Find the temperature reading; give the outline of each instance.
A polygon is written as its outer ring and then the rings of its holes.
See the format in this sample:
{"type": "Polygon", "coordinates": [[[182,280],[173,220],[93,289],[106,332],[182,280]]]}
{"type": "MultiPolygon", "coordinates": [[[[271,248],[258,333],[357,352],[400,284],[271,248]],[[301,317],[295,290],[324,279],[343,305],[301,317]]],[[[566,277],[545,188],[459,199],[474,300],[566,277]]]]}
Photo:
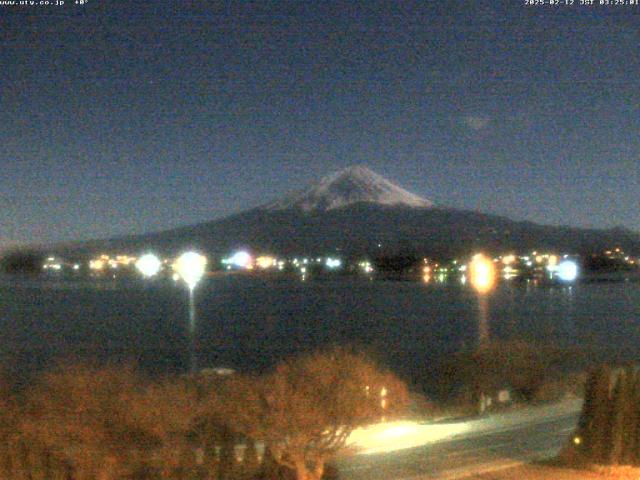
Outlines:
{"type": "Polygon", "coordinates": [[[75,4],[78,5],[84,5],[88,4],[89,0],[75,0],[75,4]]]}

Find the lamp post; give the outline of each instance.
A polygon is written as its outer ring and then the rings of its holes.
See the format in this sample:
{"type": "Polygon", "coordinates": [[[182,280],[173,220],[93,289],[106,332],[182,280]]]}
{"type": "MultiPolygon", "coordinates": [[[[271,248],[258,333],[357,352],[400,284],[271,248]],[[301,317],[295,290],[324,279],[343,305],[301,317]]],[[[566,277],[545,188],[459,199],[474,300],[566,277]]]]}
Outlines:
{"type": "Polygon", "coordinates": [[[197,373],[197,358],[195,346],[196,317],[194,293],[194,289],[204,274],[207,261],[206,257],[192,251],[183,254],[178,258],[174,265],[174,270],[187,285],[189,292],[189,321],[188,325],[190,357],[189,365],[191,373],[197,373]]]}

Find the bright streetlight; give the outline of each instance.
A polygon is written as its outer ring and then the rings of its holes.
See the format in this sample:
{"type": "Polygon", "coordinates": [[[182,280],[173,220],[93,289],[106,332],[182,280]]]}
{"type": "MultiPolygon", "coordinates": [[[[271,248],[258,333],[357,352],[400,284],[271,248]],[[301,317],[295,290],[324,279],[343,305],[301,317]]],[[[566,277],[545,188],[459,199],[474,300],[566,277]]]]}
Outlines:
{"type": "Polygon", "coordinates": [[[197,373],[197,360],[195,348],[195,338],[196,318],[195,313],[194,290],[197,284],[204,274],[207,262],[206,257],[195,252],[190,251],[183,254],[178,258],[173,267],[175,271],[188,287],[189,291],[189,322],[190,358],[190,369],[192,373],[197,373]]]}
{"type": "Polygon", "coordinates": [[[560,280],[567,282],[571,282],[575,281],[578,275],[578,268],[577,264],[573,261],[569,260],[565,260],[557,266],[557,274],[560,280]]]}
{"type": "Polygon", "coordinates": [[[480,294],[485,294],[490,292],[494,288],[496,280],[496,270],[493,262],[482,254],[477,254],[472,259],[468,267],[470,281],[474,289],[480,294]]]}
{"type": "Polygon", "coordinates": [[[162,266],[162,263],[159,258],[155,255],[150,253],[141,256],[136,262],[135,266],[142,275],[147,278],[150,278],[156,275],[160,270],[162,266]]]}

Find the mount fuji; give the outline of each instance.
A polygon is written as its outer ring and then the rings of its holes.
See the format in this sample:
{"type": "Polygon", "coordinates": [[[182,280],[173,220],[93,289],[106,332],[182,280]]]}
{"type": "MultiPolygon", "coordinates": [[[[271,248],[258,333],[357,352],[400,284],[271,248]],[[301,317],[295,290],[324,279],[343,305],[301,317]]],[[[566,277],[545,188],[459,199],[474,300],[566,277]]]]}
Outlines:
{"type": "Polygon", "coordinates": [[[307,212],[315,210],[322,210],[326,211],[341,208],[360,203],[366,203],[391,206],[403,206],[415,208],[427,208],[433,206],[432,202],[407,191],[367,168],[366,166],[358,165],[346,168],[321,179],[318,183],[268,204],[265,208],[269,210],[299,209],[307,212]]]}
{"type": "Polygon", "coordinates": [[[342,255],[373,256],[409,253],[443,258],[468,254],[479,249],[495,252],[551,249],[562,252],[589,253],[617,246],[629,252],[640,252],[640,234],[624,229],[600,230],[536,224],[478,212],[441,207],[396,185],[364,166],[353,166],[328,175],[304,189],[258,207],[223,218],[199,224],[148,234],[59,245],[49,250],[63,254],[93,254],[99,251],[137,253],[150,250],[167,255],[174,255],[186,248],[195,248],[211,255],[225,255],[238,248],[246,248],[258,253],[270,253],[280,255],[321,255],[338,253],[342,255]]]}

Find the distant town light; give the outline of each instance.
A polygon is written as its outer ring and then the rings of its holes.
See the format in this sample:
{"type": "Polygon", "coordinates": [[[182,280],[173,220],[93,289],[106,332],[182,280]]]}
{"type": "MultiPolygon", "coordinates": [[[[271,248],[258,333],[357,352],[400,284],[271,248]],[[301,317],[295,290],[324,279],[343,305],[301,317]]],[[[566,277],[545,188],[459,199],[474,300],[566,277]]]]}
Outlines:
{"type": "Polygon", "coordinates": [[[366,273],[370,273],[373,272],[373,268],[370,262],[365,260],[359,263],[359,267],[366,273]]]}
{"type": "Polygon", "coordinates": [[[89,267],[91,270],[95,270],[100,271],[104,269],[105,264],[104,260],[100,259],[94,259],[96,260],[91,260],[89,263],[89,267]]]}
{"type": "Polygon", "coordinates": [[[504,256],[502,260],[502,261],[505,265],[509,265],[513,264],[516,260],[516,259],[515,255],[511,254],[510,255],[504,256]]]}
{"type": "Polygon", "coordinates": [[[277,262],[275,258],[270,256],[261,256],[257,258],[255,262],[258,267],[262,269],[267,269],[273,267],[277,264],[277,262]]]}
{"type": "Polygon", "coordinates": [[[339,268],[342,264],[342,261],[339,259],[328,257],[325,263],[328,268],[333,269],[339,268]]]}
{"type": "Polygon", "coordinates": [[[154,276],[160,271],[162,264],[161,260],[155,255],[150,253],[141,256],[136,262],[135,265],[138,270],[144,277],[149,278],[154,276]]]}

